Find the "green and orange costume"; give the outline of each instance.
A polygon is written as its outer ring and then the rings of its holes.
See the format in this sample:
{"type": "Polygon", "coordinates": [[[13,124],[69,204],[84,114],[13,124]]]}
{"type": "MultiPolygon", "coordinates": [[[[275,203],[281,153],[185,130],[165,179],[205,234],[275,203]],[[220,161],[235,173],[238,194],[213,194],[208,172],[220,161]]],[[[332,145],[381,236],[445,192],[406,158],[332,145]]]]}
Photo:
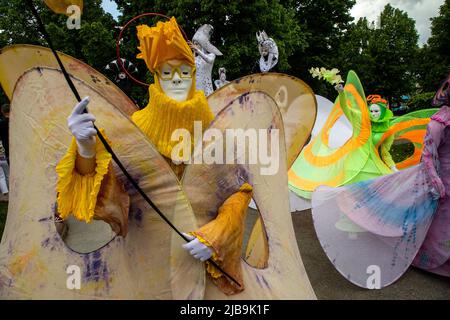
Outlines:
{"type": "Polygon", "coordinates": [[[437,110],[433,109],[423,110],[394,119],[393,114],[382,99],[372,101],[380,106],[381,114],[377,120],[371,119],[369,109],[364,91],[358,76],[354,71],[350,71],[343,91],[339,95],[329,116],[324,126],[320,132],[303,150],[289,171],[289,188],[298,195],[304,198],[311,198],[311,193],[320,185],[336,187],[374,178],[391,173],[393,165],[401,169],[417,164],[420,158],[426,126],[430,120],[429,117],[437,110]],[[353,134],[343,145],[337,148],[331,148],[328,144],[330,130],[339,118],[344,115],[353,126],[353,134]],[[390,150],[395,140],[405,139],[414,145],[414,154],[398,164],[393,161],[390,150]]]}

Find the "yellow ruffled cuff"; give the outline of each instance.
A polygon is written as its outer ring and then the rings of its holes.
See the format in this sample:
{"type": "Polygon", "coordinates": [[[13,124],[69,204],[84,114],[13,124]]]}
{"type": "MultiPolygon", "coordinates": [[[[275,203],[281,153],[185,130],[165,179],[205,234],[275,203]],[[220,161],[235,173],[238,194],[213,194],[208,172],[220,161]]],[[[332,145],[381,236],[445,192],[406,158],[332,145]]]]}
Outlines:
{"type": "MultiPolygon", "coordinates": [[[[209,247],[213,249],[213,253],[211,257],[212,260],[219,265],[223,262],[222,261],[217,253],[218,251],[211,243],[197,233],[195,232],[191,232],[190,234],[196,237],[200,242],[209,247]]],[[[212,278],[216,279],[222,276],[223,274],[214,266],[210,263],[211,262],[206,261],[206,270],[210,275],[212,278]]],[[[239,192],[245,192],[249,193],[253,191],[253,187],[249,184],[245,183],[240,187],[239,192]]]]}
{"type": "Polygon", "coordinates": [[[249,193],[253,191],[253,187],[248,183],[243,183],[245,184],[242,184],[239,190],[239,191],[244,192],[245,192],[249,193]]]}
{"type": "Polygon", "coordinates": [[[242,268],[240,263],[245,224],[245,219],[247,208],[252,196],[252,187],[248,183],[244,183],[239,190],[230,196],[222,205],[219,209],[216,218],[203,226],[191,234],[198,238],[201,242],[213,249],[212,260],[237,281],[241,284],[239,287],[209,262],[206,263],[206,270],[220,290],[226,294],[235,294],[244,290],[242,268]]]}
{"type": "MultiPolygon", "coordinates": [[[[79,220],[89,222],[93,219],[97,201],[97,197],[104,177],[107,173],[112,158],[111,154],[107,152],[102,143],[97,138],[96,153],[96,168],[94,173],[86,175],[79,174],[75,168],[77,153],[77,146],[75,138],[73,138],[67,153],[61,160],[56,167],[58,178],[56,189],[57,193],[57,198],[58,212],[61,218],[65,219],[71,214],[79,220]]],[[[100,130],[103,136],[105,136],[104,131],[100,130]]]]}

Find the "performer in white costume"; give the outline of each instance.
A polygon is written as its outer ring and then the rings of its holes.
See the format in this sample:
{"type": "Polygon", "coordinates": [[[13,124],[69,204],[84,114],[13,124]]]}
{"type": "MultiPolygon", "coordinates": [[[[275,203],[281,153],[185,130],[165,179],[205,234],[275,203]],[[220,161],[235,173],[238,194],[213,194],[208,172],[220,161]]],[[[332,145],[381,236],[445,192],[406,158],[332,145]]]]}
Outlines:
{"type": "Polygon", "coordinates": [[[210,95],[214,91],[212,83],[212,72],[216,56],[220,56],[223,55],[215,46],[210,43],[210,38],[213,31],[213,27],[209,24],[205,24],[200,27],[195,34],[192,41],[193,45],[192,47],[195,53],[195,61],[197,73],[197,77],[196,86],[197,90],[203,90],[206,96],[210,95]]]}
{"type": "Polygon", "coordinates": [[[259,65],[261,73],[268,72],[275,67],[278,61],[278,55],[279,57],[278,49],[277,45],[273,39],[268,37],[265,31],[263,31],[256,34],[257,39],[258,43],[258,48],[261,56],[259,60],[259,65]]]}
{"type": "Polygon", "coordinates": [[[218,70],[219,75],[219,79],[215,80],[214,83],[216,87],[216,89],[218,89],[227,84],[231,82],[226,79],[226,69],[222,67],[218,70]]]}

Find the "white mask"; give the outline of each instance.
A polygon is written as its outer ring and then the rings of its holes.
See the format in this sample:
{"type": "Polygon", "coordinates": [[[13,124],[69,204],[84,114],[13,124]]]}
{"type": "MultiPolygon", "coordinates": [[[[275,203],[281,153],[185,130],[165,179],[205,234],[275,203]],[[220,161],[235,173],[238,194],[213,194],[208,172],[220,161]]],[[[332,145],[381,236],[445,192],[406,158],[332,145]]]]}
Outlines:
{"type": "Polygon", "coordinates": [[[157,70],[160,86],[164,93],[171,98],[179,102],[187,101],[193,82],[193,68],[188,64],[180,60],[168,60],[158,67],[158,72],[157,70]]]}
{"type": "Polygon", "coordinates": [[[381,114],[381,107],[376,104],[372,104],[369,109],[370,109],[371,118],[374,120],[378,120],[380,118],[381,114]]]}
{"type": "Polygon", "coordinates": [[[263,56],[265,57],[268,56],[269,52],[269,49],[267,47],[263,47],[261,51],[263,56]]]}

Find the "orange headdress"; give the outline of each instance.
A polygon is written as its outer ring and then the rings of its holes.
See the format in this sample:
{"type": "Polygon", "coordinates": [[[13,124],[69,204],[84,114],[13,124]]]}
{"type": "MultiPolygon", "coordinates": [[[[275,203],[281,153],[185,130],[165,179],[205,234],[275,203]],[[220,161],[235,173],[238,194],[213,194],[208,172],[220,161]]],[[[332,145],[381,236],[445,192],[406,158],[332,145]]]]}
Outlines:
{"type": "Polygon", "coordinates": [[[141,25],[137,26],[137,34],[140,44],[138,48],[141,52],[136,57],[144,60],[149,70],[153,73],[155,73],[156,67],[165,61],[173,59],[184,60],[195,69],[195,60],[191,49],[183,36],[175,18],[173,16],[169,21],[163,22],[158,22],[155,27],[150,27],[146,25],[141,25]]]}
{"type": "Polygon", "coordinates": [[[389,109],[389,104],[387,100],[382,98],[380,95],[369,95],[368,97],[367,95],[367,100],[368,104],[377,104],[381,105],[386,108],[389,109]]]}

